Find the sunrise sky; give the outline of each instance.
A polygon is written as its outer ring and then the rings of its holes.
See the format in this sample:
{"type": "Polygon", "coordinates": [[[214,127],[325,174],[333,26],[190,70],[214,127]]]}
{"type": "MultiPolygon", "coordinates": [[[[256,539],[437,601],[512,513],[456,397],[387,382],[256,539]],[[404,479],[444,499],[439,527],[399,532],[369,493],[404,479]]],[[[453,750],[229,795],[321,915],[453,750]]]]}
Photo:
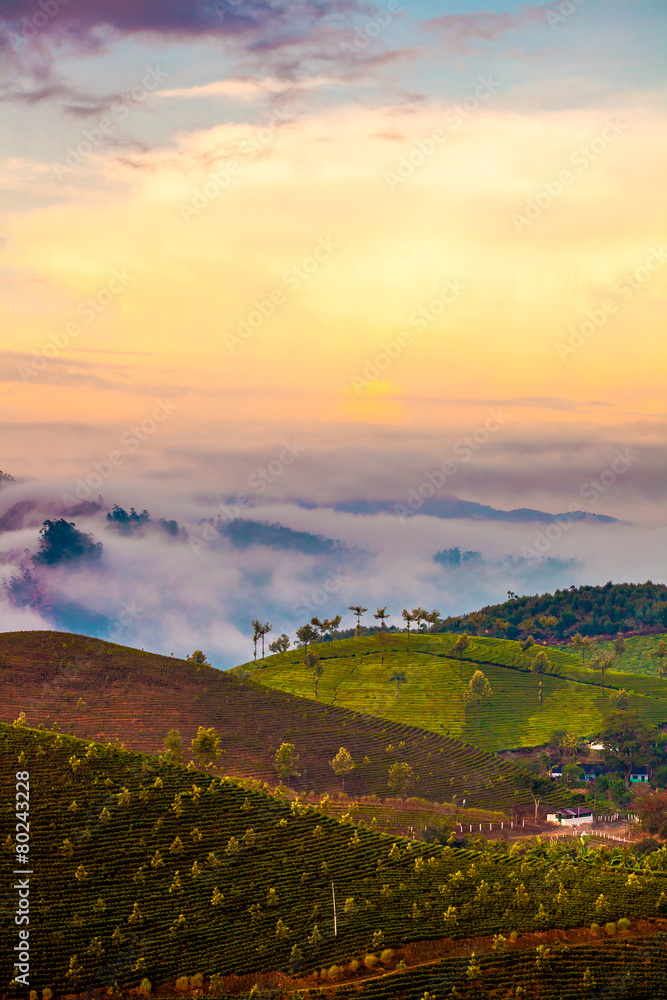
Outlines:
{"type": "Polygon", "coordinates": [[[667,261],[663,244],[667,169],[664,51],[665,6],[653,0],[575,0],[545,5],[504,0],[365,4],[324,0],[194,0],[181,8],[151,0],[47,0],[6,2],[3,183],[8,192],[2,254],[8,319],[2,359],[8,472],[42,478],[79,477],[106,457],[130,426],[150,418],[158,398],[174,403],[170,415],[117,472],[237,486],[229,472],[240,455],[249,471],[296,432],[310,441],[310,488],[359,496],[390,487],[367,481],[369,453],[401,470],[401,454],[418,455],[417,468],[487,421],[490,408],[504,406],[507,419],[484,453],[490,471],[469,498],[548,502],[549,490],[567,478],[570,488],[603,467],[613,446],[646,449],[640,493],[651,494],[659,467],[653,454],[665,424],[664,382],[667,261]],[[323,487],[315,454],[337,479],[323,487]],[[536,460],[552,470],[539,483],[531,478],[536,460]]]}

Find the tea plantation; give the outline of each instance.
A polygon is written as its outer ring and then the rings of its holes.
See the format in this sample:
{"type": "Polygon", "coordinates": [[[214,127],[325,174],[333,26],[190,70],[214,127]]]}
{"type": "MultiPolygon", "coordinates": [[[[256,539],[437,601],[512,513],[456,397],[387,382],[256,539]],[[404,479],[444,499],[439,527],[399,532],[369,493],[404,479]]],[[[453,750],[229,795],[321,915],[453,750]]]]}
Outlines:
{"type": "MultiPolygon", "coordinates": [[[[667,685],[655,675],[607,671],[603,685],[600,672],[582,666],[581,656],[574,651],[536,645],[524,654],[516,641],[472,636],[470,648],[460,657],[451,654],[456,636],[444,633],[411,635],[387,633],[384,638],[384,664],[379,636],[369,636],[319,643],[312,648],[320,654],[323,671],[318,681],[318,699],[329,704],[367,711],[392,721],[418,726],[436,732],[446,732],[491,751],[547,743],[555,730],[566,730],[579,735],[596,734],[609,710],[608,691],[623,688],[631,692],[630,706],[649,722],[657,724],[667,720],[667,685]],[[465,704],[464,695],[473,672],[481,668],[489,682],[493,693],[478,709],[475,703],[465,704]],[[539,676],[531,672],[531,664],[540,649],[546,653],[549,665],[546,673],[539,676]],[[406,680],[397,684],[391,676],[403,672],[406,680]],[[542,681],[542,706],[539,699],[538,682],[542,681]]],[[[298,649],[267,657],[251,674],[259,684],[314,699],[314,676],[304,665],[303,650],[298,649]]],[[[588,653],[587,664],[594,653],[594,648],[588,653]]]]}
{"type": "Polygon", "coordinates": [[[15,872],[25,855],[26,834],[16,832],[19,814],[29,833],[31,989],[73,994],[99,987],[140,987],[146,992],[159,985],[183,982],[220,992],[228,977],[277,970],[314,990],[315,972],[343,985],[333,995],[345,997],[346,979],[363,980],[379,961],[392,972],[364,983],[362,996],[421,997],[433,987],[437,996],[553,996],[553,969],[564,977],[560,996],[586,996],[585,982],[607,983],[612,970],[636,969],[642,983],[656,983],[665,941],[651,953],[651,942],[613,945],[603,960],[594,948],[509,951],[477,960],[447,960],[419,968],[395,969],[395,951],[408,943],[447,938],[454,944],[483,936],[514,937],[538,932],[655,917],[667,911],[667,847],[655,851],[639,862],[627,848],[590,850],[580,841],[507,848],[498,842],[479,850],[408,842],[330,819],[319,809],[272,796],[246,784],[101,743],[87,742],[58,733],[1,725],[0,813],[3,827],[0,982],[8,997],[26,996],[25,986],[12,986],[12,954],[17,940],[15,872]],[[537,983],[531,994],[479,992],[479,985],[505,990],[537,983]],[[29,784],[29,808],[15,796],[17,774],[29,784]],[[334,929],[332,882],[337,901],[337,923],[334,929]]]}
{"type": "MultiPolygon", "coordinates": [[[[187,747],[200,726],[215,727],[221,739],[220,769],[226,774],[277,782],[273,755],[284,740],[294,743],[301,759],[293,784],[298,790],[338,793],[344,782],[333,773],[330,762],[342,746],[346,746],[356,766],[345,780],[345,789],[353,795],[388,795],[388,770],[396,761],[410,764],[416,776],[410,794],[437,801],[466,800],[467,805],[500,810],[533,803],[518,768],[479,748],[417,727],[297,697],[250,682],[242,683],[232,674],[86,637],[54,632],[29,632],[0,634],[0,718],[9,724],[24,710],[29,726],[57,723],[61,729],[82,737],[107,740],[117,738],[130,749],[155,753],[164,751],[164,738],[172,727],[179,730],[187,747]]],[[[563,803],[562,791],[555,787],[543,805],[563,803]]]]}

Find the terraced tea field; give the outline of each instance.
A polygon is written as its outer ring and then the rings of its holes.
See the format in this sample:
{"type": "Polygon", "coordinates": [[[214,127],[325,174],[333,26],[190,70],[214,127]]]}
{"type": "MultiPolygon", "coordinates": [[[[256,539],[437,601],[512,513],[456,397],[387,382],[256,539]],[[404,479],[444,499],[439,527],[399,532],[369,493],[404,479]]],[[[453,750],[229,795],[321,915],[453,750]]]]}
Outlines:
{"type": "MultiPolygon", "coordinates": [[[[416,774],[408,794],[446,803],[455,797],[471,806],[506,811],[532,802],[515,767],[492,754],[438,733],[297,697],[253,683],[241,683],[229,673],[80,636],[53,632],[0,634],[0,719],[10,723],[24,710],[29,725],[57,723],[61,729],[89,739],[120,740],[130,749],[158,754],[164,750],[164,738],[171,728],[179,729],[187,749],[199,726],[214,727],[221,738],[220,772],[277,784],[274,754],[284,740],[294,743],[300,760],[293,787],[336,794],[343,789],[343,780],[334,774],[330,763],[342,745],[351,753],[356,766],[345,780],[345,790],[355,796],[389,794],[388,771],[395,762],[408,763],[416,774]]],[[[555,787],[543,806],[563,803],[563,791],[555,787]]]]}
{"type": "MultiPolygon", "coordinates": [[[[435,732],[445,732],[492,751],[547,743],[555,730],[567,730],[578,735],[596,734],[609,711],[608,690],[624,688],[631,692],[631,706],[653,724],[667,721],[667,684],[652,676],[607,672],[603,691],[600,673],[581,666],[581,657],[573,651],[533,646],[530,655],[522,653],[518,643],[485,637],[472,638],[471,648],[460,658],[450,655],[456,636],[443,634],[406,636],[388,633],[385,638],[384,665],[378,636],[361,637],[318,644],[312,648],[320,654],[323,672],[318,681],[318,700],[331,705],[361,709],[395,722],[411,724],[435,732]],[[477,705],[464,703],[464,693],[475,670],[482,669],[494,693],[478,712],[477,705]],[[551,672],[538,676],[530,672],[530,663],[541,648],[547,655],[551,672]],[[405,681],[397,683],[390,678],[397,673],[405,673],[405,681]],[[542,680],[542,703],[540,707],[538,682],[542,680]]],[[[303,650],[298,649],[268,657],[253,673],[253,678],[267,687],[314,699],[313,674],[304,667],[303,650]]]]}
{"type": "MultiPolygon", "coordinates": [[[[407,943],[451,938],[462,943],[478,936],[522,934],[656,916],[667,909],[667,849],[657,850],[640,863],[627,848],[589,850],[580,842],[526,845],[508,853],[501,843],[476,851],[407,842],[329,818],[319,809],[285,801],[240,783],[115,747],[54,733],[0,725],[0,814],[6,835],[0,856],[1,877],[8,887],[21,858],[29,858],[31,988],[73,994],[91,988],[171,986],[171,995],[184,975],[187,987],[219,988],[220,977],[279,969],[284,975],[341,978],[349,962],[396,964],[390,951],[407,943]],[[17,776],[28,785],[29,804],[14,805],[17,776]],[[29,826],[29,851],[24,834],[16,832],[18,813],[29,826]],[[334,922],[332,882],[338,903],[334,922]]],[[[364,985],[370,996],[416,996],[430,976],[441,976],[439,990],[465,972],[460,961],[454,965],[395,972],[364,985]]],[[[482,960],[482,980],[505,986],[517,981],[512,962],[531,983],[544,969],[528,954],[510,954],[482,960]]],[[[0,929],[0,982],[9,985],[16,926],[11,918],[18,904],[10,888],[3,896],[0,929]]],[[[8,986],[5,996],[25,996],[25,986],[8,986]]],[[[573,957],[563,954],[566,970],[573,957]]]]}

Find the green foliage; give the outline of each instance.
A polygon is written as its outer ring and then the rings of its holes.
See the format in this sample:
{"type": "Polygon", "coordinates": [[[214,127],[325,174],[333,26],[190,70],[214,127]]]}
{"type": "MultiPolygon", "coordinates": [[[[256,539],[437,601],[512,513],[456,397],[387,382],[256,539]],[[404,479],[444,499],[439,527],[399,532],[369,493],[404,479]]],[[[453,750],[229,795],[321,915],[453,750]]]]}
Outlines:
{"type": "Polygon", "coordinates": [[[220,737],[217,735],[214,727],[207,728],[199,725],[196,737],[192,741],[192,749],[195,756],[199,762],[205,765],[216,761],[219,755],[220,737]]]}

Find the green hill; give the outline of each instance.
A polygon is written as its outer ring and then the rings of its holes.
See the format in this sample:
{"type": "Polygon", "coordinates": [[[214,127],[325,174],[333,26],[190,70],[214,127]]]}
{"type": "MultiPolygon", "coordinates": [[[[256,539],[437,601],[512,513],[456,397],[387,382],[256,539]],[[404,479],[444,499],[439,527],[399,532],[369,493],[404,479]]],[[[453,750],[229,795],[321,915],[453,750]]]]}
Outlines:
{"type": "MultiPolygon", "coordinates": [[[[451,735],[492,751],[522,746],[533,746],[548,742],[554,730],[567,730],[582,736],[597,731],[609,709],[608,688],[624,688],[631,692],[631,707],[655,725],[667,722],[667,685],[651,676],[607,672],[603,691],[601,674],[581,666],[581,656],[568,650],[534,645],[525,655],[517,642],[477,636],[461,660],[450,655],[456,636],[444,633],[411,635],[385,632],[384,665],[379,636],[336,640],[311,647],[321,656],[323,672],[318,682],[319,701],[357,711],[367,711],[391,721],[451,735]],[[479,668],[485,673],[494,694],[478,708],[475,704],[466,705],[463,697],[473,672],[479,668]],[[548,654],[549,672],[539,677],[530,671],[530,663],[541,648],[548,654]],[[406,680],[398,684],[390,679],[394,673],[404,672],[406,680]],[[542,681],[542,703],[540,707],[538,683],[542,681]]],[[[314,699],[314,675],[305,667],[302,648],[271,656],[252,673],[259,684],[314,699]]]]}
{"type": "MultiPolygon", "coordinates": [[[[586,585],[557,591],[553,594],[532,595],[513,597],[501,604],[484,607],[480,613],[491,623],[497,618],[509,625],[507,637],[516,638],[525,619],[534,619],[529,631],[537,638],[551,639],[555,637],[562,641],[577,632],[591,636],[614,635],[625,632],[649,633],[667,628],[667,585],[648,582],[643,584],[623,583],[598,586],[586,585]],[[558,624],[544,628],[536,620],[540,615],[555,616],[558,624]]],[[[440,627],[444,631],[475,631],[475,616],[464,615],[445,619],[440,627]]]]}
{"type": "MultiPolygon", "coordinates": [[[[494,934],[527,934],[625,918],[653,917],[667,906],[667,850],[656,851],[641,865],[628,849],[590,851],[579,842],[527,845],[508,854],[501,843],[476,851],[401,841],[332,820],[320,810],[286,802],[238,782],[121,749],[50,732],[0,725],[0,814],[6,835],[0,854],[0,872],[5,885],[0,926],[0,981],[6,996],[26,996],[26,984],[10,985],[19,929],[14,920],[21,888],[29,903],[19,906],[29,917],[30,988],[71,995],[94,989],[169,986],[168,995],[187,987],[226,993],[232,979],[249,991],[254,979],[275,970],[305,986],[315,986],[323,968],[332,980],[364,978],[378,961],[393,969],[406,943],[448,938],[463,942],[494,934]],[[334,926],[332,884],[337,898],[337,920],[334,926]],[[17,781],[24,798],[15,805],[17,781]]],[[[523,971],[522,959],[483,963],[510,986],[523,971]]],[[[417,995],[407,980],[390,978],[383,996],[402,996],[394,987],[405,982],[408,997],[417,995]]],[[[423,970],[448,982],[456,970],[446,964],[423,970]]]]}
{"type": "MultiPolygon", "coordinates": [[[[239,679],[233,674],[95,639],[58,632],[1,633],[0,638],[0,720],[10,723],[24,710],[29,725],[56,725],[83,738],[121,741],[129,749],[157,754],[164,750],[164,739],[171,728],[179,730],[187,748],[200,726],[215,728],[221,739],[220,769],[225,774],[277,783],[273,756],[283,741],[293,742],[300,756],[299,775],[292,780],[295,789],[335,795],[343,789],[343,779],[335,775],[330,763],[342,745],[350,752],[356,765],[345,781],[345,788],[352,796],[388,795],[388,770],[395,762],[409,763],[416,776],[410,794],[439,802],[466,799],[466,805],[501,811],[532,803],[520,769],[479,748],[425,729],[375,717],[366,705],[362,711],[330,706],[239,679]]],[[[563,802],[561,790],[554,788],[546,802],[563,802]]]]}

